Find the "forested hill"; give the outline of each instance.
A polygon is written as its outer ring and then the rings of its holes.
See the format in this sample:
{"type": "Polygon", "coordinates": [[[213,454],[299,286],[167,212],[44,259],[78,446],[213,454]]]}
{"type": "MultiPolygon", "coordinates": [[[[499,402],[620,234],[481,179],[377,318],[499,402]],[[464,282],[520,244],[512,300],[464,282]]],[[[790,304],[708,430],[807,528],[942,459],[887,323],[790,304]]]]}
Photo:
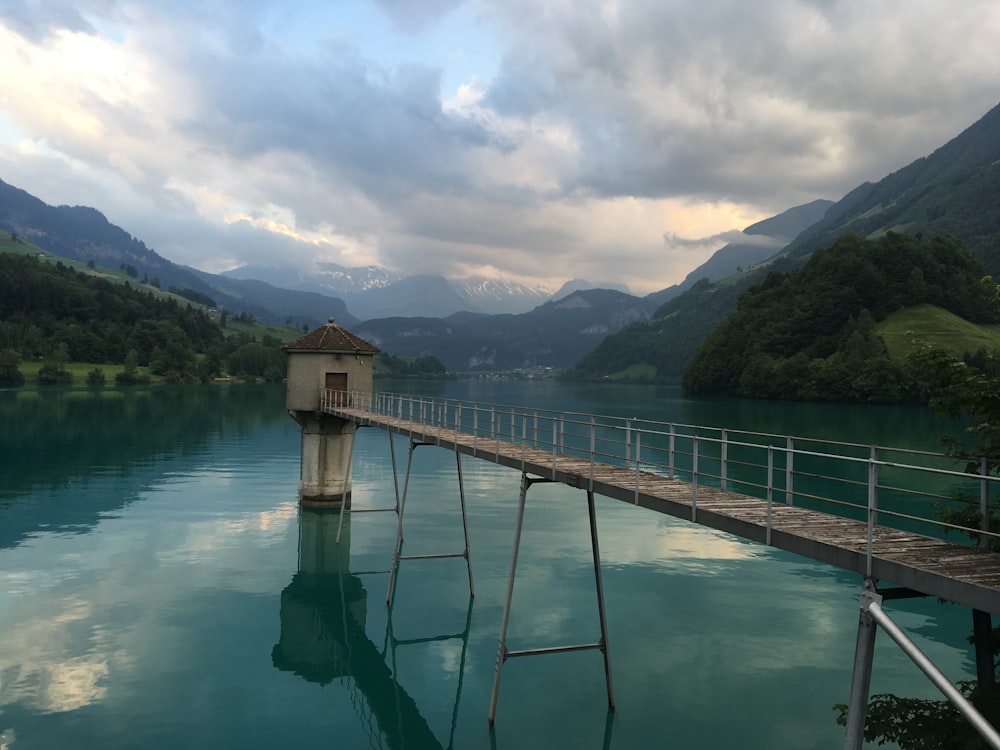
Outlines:
{"type": "Polygon", "coordinates": [[[43,360],[50,364],[49,372],[60,373],[65,362],[80,362],[124,365],[134,376],[136,366],[149,367],[154,374],[171,381],[207,380],[225,370],[232,375],[259,376],[280,380],[284,373],[284,357],[279,348],[281,341],[258,341],[244,334],[225,337],[219,324],[201,308],[138,285],[114,283],[95,274],[76,270],[60,261],[42,260],[30,255],[0,252],[0,367],[6,375],[5,385],[20,385],[15,375],[17,362],[43,360]]]}
{"type": "Polygon", "coordinates": [[[922,381],[904,360],[890,358],[875,325],[900,308],[926,304],[937,306],[974,323],[995,323],[998,315],[991,285],[981,283],[986,271],[980,262],[954,238],[939,237],[926,243],[914,236],[890,233],[872,241],[848,234],[829,248],[814,253],[806,265],[789,273],[772,272],[762,284],[754,285],[739,298],[737,311],[712,333],[695,355],[684,377],[684,388],[692,394],[814,400],[895,402],[919,397],[922,381]]]}
{"type": "Polygon", "coordinates": [[[1000,273],[1000,105],[947,144],[875,184],[864,183],[827,210],[823,219],[807,229],[762,268],[732,276],[713,284],[700,283],[666,303],[646,323],[629,326],[606,340],[577,364],[574,375],[583,379],[624,378],[669,381],[680,378],[698,347],[736,307],[738,297],[753,283],[762,283],[770,270],[788,271],[802,264],[808,255],[818,249],[831,246],[844,233],[851,232],[870,237],[892,231],[933,236],[948,234],[955,236],[977,256],[991,275],[1000,273]]]}

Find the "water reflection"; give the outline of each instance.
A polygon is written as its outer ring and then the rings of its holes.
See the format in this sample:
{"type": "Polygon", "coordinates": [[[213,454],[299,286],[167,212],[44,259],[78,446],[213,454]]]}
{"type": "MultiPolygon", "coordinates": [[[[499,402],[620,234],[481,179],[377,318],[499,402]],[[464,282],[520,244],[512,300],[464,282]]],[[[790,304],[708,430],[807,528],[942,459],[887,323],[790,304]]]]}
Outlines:
{"type": "Polygon", "coordinates": [[[287,452],[292,425],[283,411],[284,389],[277,385],[205,386],[102,389],[57,388],[0,390],[0,466],[17,468],[0,475],[0,548],[14,547],[42,530],[87,533],[103,518],[117,513],[143,495],[163,473],[163,463],[169,459],[171,472],[180,477],[210,464],[215,471],[225,471],[227,458],[244,460],[247,443],[266,456],[287,452]],[[66,503],[61,492],[71,488],[74,501],[66,503]]]}
{"type": "Polygon", "coordinates": [[[350,514],[345,517],[339,545],[336,541],[339,516],[336,512],[302,509],[299,519],[298,570],[281,594],[279,640],[272,650],[272,663],[276,669],[293,673],[310,682],[322,685],[338,682],[348,693],[353,708],[373,747],[406,748],[443,748],[414,700],[397,680],[396,650],[404,646],[441,640],[462,639],[462,655],[447,747],[453,747],[471,621],[472,601],[470,596],[463,632],[399,640],[393,633],[391,606],[381,648],[372,641],[367,632],[368,594],[360,574],[350,571],[350,514]]]}

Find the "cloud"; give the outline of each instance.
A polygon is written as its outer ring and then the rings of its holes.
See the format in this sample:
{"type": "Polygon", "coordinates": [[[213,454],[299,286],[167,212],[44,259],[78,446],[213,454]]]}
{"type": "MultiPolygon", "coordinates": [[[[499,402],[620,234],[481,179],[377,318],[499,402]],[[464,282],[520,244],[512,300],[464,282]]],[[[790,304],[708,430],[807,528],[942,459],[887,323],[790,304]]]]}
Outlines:
{"type": "Polygon", "coordinates": [[[88,33],[93,33],[94,29],[85,17],[85,7],[94,3],[59,0],[28,0],[24,2],[0,4],[0,22],[14,30],[22,36],[37,43],[44,41],[57,29],[88,33]]]}
{"type": "Polygon", "coordinates": [[[378,263],[405,272],[453,273],[458,267],[493,267],[517,279],[543,278],[551,286],[578,275],[652,292],[682,278],[725,232],[820,197],[836,199],[863,181],[877,179],[944,144],[1000,99],[1000,57],[992,30],[1000,26],[1000,6],[990,0],[863,3],[796,0],[646,3],[635,0],[440,0],[423,4],[359,0],[332,8],[319,3],[98,0],[71,2],[27,2],[0,10],[0,63],[8,73],[0,82],[0,132],[16,133],[0,145],[4,178],[49,202],[91,203],[167,257],[208,269],[274,257],[355,265],[378,263]],[[470,42],[494,53],[492,64],[470,53],[470,42]]]}
{"type": "Polygon", "coordinates": [[[448,12],[462,4],[462,0],[426,0],[416,3],[411,0],[375,0],[377,4],[399,27],[408,32],[415,33],[438,20],[448,12]]]}
{"type": "Polygon", "coordinates": [[[670,232],[663,233],[664,240],[668,246],[683,249],[693,249],[718,248],[727,244],[753,245],[754,246],[779,248],[787,243],[787,240],[758,234],[746,234],[742,231],[733,229],[703,237],[689,238],[670,232]]]}

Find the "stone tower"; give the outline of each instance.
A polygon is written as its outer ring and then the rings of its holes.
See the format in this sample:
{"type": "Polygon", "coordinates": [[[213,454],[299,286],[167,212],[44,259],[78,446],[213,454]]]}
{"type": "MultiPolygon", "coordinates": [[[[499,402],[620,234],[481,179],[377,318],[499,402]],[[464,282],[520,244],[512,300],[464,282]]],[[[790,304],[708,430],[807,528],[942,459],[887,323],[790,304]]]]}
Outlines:
{"type": "Polygon", "coordinates": [[[321,399],[326,390],[335,398],[346,398],[348,394],[371,394],[373,389],[373,360],[379,349],[339,326],[331,318],[328,323],[283,347],[287,355],[287,371],[286,410],[302,427],[301,462],[299,493],[300,502],[306,505],[327,505],[350,501],[349,466],[355,427],[353,423],[321,412],[321,399]]]}

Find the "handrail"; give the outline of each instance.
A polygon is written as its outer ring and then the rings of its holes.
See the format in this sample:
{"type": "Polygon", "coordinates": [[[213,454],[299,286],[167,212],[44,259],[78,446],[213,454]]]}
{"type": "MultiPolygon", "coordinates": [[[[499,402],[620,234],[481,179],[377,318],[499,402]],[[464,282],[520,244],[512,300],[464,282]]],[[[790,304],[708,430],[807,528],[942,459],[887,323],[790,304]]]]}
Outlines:
{"type": "MultiPolygon", "coordinates": [[[[474,450],[499,450],[502,442],[551,453],[553,470],[558,456],[587,460],[591,484],[598,463],[634,469],[637,498],[640,472],[682,479],[692,485],[692,516],[696,516],[698,485],[732,489],[768,500],[767,537],[771,534],[771,502],[804,503],[813,510],[867,521],[867,569],[871,573],[872,543],[875,529],[901,523],[922,525],[941,535],[954,530],[970,535],[969,546],[982,545],[1000,535],[989,527],[989,507],[995,498],[998,476],[955,470],[956,458],[930,451],[651,420],[394,393],[321,390],[321,411],[348,408],[423,424],[440,437],[444,429],[472,435],[474,450]],[[978,496],[982,520],[979,528],[940,521],[932,515],[932,502],[949,501],[959,489],[978,496]]],[[[979,466],[989,468],[984,459],[979,466]]]]}

